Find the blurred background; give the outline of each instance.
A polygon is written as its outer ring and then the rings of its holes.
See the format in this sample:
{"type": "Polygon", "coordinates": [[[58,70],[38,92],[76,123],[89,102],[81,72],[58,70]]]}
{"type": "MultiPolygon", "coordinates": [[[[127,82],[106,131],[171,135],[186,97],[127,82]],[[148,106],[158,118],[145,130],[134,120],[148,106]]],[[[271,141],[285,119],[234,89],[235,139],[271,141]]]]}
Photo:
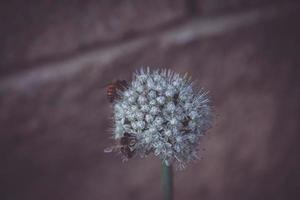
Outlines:
{"type": "Polygon", "coordinates": [[[300,96],[300,36],[299,15],[300,4],[295,0],[139,0],[99,0],[23,1],[12,0],[0,2],[1,29],[0,34],[0,136],[0,200],[67,200],[130,199],[149,200],[161,198],[160,183],[160,161],[152,156],[147,159],[133,159],[123,165],[118,155],[102,153],[104,148],[111,145],[110,137],[112,124],[110,106],[105,93],[105,84],[120,79],[131,80],[133,72],[143,66],[154,68],[167,67],[177,72],[190,74],[199,87],[203,87],[210,91],[216,115],[213,127],[200,145],[207,150],[200,155],[204,158],[183,171],[175,172],[175,199],[208,200],[256,199],[263,200],[300,199],[300,146],[299,142],[300,96]]]}

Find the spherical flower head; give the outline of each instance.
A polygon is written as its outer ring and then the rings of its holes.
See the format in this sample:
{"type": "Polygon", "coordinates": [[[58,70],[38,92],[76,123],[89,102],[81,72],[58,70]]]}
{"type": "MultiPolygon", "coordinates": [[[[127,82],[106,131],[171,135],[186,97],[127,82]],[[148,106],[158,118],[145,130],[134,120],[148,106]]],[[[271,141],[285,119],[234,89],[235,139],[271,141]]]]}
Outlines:
{"type": "Polygon", "coordinates": [[[201,90],[196,92],[192,87],[191,79],[186,75],[182,76],[170,70],[162,69],[151,71],[148,67],[147,70],[141,69],[134,74],[133,80],[125,90],[119,92],[120,97],[114,104],[114,118],[115,126],[113,134],[115,139],[119,139],[128,134],[135,139],[135,144],[130,146],[130,151],[144,157],[151,153],[153,153],[168,165],[172,163],[176,164],[178,168],[183,168],[192,161],[198,158],[197,153],[198,152],[200,139],[211,126],[212,122],[212,113],[207,94],[201,90]]]}

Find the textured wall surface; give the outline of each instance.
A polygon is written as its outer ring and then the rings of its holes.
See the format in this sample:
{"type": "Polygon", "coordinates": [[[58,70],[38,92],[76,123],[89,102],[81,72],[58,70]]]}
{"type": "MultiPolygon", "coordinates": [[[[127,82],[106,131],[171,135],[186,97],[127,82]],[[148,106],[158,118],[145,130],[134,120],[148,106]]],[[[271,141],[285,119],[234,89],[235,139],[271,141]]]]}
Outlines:
{"type": "Polygon", "coordinates": [[[0,40],[2,45],[1,49],[3,56],[0,62],[1,68],[0,72],[7,73],[12,71],[16,68],[30,67],[32,64],[43,61],[49,61],[67,56],[72,56],[77,52],[79,53],[85,50],[92,49],[134,37],[139,34],[158,28],[168,23],[179,20],[184,14],[184,0],[153,0],[151,1],[123,0],[100,1],[96,0],[54,1],[45,0],[37,1],[31,0],[23,2],[13,0],[5,3],[1,3],[2,24],[5,28],[2,32],[3,35],[0,40]]]}
{"type": "MultiPolygon", "coordinates": [[[[54,3],[47,1],[20,3],[12,1],[1,6],[1,15],[6,17],[0,37],[3,45],[0,51],[1,62],[0,71],[0,200],[22,200],[54,199],[58,200],[135,199],[161,199],[160,184],[160,161],[151,156],[146,159],[133,159],[123,165],[119,156],[102,153],[103,149],[110,145],[111,110],[105,94],[105,84],[118,79],[130,80],[133,72],[141,66],[167,67],[181,73],[187,73],[197,80],[197,85],[210,91],[216,115],[214,126],[203,140],[202,160],[175,174],[175,199],[231,200],[236,199],[279,200],[300,198],[300,157],[299,153],[300,85],[299,77],[300,51],[299,3],[289,1],[270,4],[268,0],[250,6],[237,2],[236,7],[225,12],[216,5],[207,8],[207,1],[152,1],[148,4],[141,1],[83,1],[54,3]],[[209,10],[206,14],[192,6],[209,10]]],[[[233,1],[229,1],[227,6],[231,7],[233,1]]]]}

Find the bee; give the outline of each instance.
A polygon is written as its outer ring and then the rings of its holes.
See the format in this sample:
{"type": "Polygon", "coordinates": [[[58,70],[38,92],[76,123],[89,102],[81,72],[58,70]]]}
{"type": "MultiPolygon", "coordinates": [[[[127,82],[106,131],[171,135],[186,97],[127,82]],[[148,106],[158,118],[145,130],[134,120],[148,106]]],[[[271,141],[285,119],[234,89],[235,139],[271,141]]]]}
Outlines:
{"type": "Polygon", "coordinates": [[[115,146],[109,147],[104,150],[105,153],[109,153],[115,151],[117,151],[121,153],[123,157],[124,160],[127,160],[131,158],[135,155],[135,147],[137,140],[135,136],[129,133],[125,132],[123,136],[119,140],[118,138],[117,143],[115,146]]]}
{"type": "Polygon", "coordinates": [[[127,81],[123,80],[117,80],[117,81],[107,84],[106,88],[106,92],[108,99],[110,103],[113,103],[115,99],[119,98],[118,91],[118,90],[123,91],[126,87],[127,89],[128,84],[127,81]]]}
{"type": "Polygon", "coordinates": [[[120,143],[121,147],[120,150],[124,157],[125,156],[127,158],[131,158],[133,157],[135,153],[135,149],[133,147],[135,146],[136,142],[136,137],[126,132],[125,134],[124,132],[124,136],[120,139],[120,143]]]}

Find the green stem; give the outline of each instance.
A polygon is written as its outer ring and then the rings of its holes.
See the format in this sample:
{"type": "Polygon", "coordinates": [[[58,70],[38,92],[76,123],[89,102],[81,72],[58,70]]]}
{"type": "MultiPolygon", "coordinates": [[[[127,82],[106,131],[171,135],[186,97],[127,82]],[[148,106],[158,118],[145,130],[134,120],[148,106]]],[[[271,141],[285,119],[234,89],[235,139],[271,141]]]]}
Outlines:
{"type": "Polygon", "coordinates": [[[172,166],[167,166],[163,161],[162,163],[162,181],[163,199],[166,200],[172,200],[173,198],[173,181],[172,166]]]}

